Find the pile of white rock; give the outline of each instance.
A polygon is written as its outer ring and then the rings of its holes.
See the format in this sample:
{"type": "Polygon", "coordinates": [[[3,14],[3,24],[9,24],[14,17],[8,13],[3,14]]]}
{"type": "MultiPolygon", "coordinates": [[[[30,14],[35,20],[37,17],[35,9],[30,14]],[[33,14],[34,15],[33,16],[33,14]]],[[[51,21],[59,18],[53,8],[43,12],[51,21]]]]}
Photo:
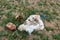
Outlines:
{"type": "Polygon", "coordinates": [[[34,30],[43,30],[44,29],[44,25],[42,19],[41,21],[40,15],[30,15],[25,22],[18,27],[18,30],[23,31],[24,30],[29,33],[30,36],[31,34],[34,30]]]}

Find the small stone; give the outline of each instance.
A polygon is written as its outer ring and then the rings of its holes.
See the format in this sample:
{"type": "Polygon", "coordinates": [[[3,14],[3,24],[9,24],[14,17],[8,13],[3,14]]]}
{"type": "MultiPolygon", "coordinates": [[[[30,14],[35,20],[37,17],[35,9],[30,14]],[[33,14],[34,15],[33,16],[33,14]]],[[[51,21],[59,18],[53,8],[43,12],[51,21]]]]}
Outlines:
{"type": "Polygon", "coordinates": [[[22,21],[20,20],[24,18],[23,17],[19,15],[17,15],[16,18],[18,21],[22,21]]]}
{"type": "Polygon", "coordinates": [[[7,24],[6,23],[6,27],[10,29],[11,30],[15,30],[16,29],[16,25],[10,22],[7,24]]]}
{"type": "Polygon", "coordinates": [[[53,31],[48,31],[51,33],[53,31]]]}

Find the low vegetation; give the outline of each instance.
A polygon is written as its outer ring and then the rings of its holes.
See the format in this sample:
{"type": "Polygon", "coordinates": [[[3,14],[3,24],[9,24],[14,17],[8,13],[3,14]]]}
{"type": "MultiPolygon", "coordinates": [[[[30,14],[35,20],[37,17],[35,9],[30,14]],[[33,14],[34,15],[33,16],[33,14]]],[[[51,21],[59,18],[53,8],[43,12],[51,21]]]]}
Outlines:
{"type": "MultiPolygon", "coordinates": [[[[36,1],[34,1],[34,3],[30,3],[28,0],[25,0],[25,1],[24,0],[0,0],[0,26],[1,28],[0,29],[2,28],[4,28],[4,30],[0,31],[0,40],[49,40],[49,36],[48,35],[46,35],[46,32],[52,31],[53,32],[51,36],[52,36],[53,39],[52,40],[54,39],[54,40],[60,40],[60,31],[59,28],[60,28],[60,26],[58,25],[58,22],[60,24],[59,22],[60,22],[60,13],[59,10],[60,10],[60,1],[59,0],[56,1],[56,0],[52,0],[51,2],[50,0],[37,0],[38,2],[36,3],[36,5],[35,4],[36,1]],[[39,32],[35,31],[32,33],[31,37],[32,36],[31,39],[29,39],[28,35],[29,36],[27,32],[23,31],[21,32],[19,30],[17,30],[18,26],[23,23],[29,16],[33,14],[36,14],[36,13],[39,14],[41,16],[41,18],[43,21],[45,23],[46,20],[48,23],[55,22],[55,24],[52,24],[56,26],[52,26],[52,27],[55,27],[58,28],[56,31],[54,28],[51,28],[51,26],[50,25],[48,27],[45,27],[46,30],[41,31],[41,32],[39,31],[39,32]],[[16,30],[13,31],[9,30],[9,29],[5,28],[6,24],[9,22],[11,22],[14,23],[17,26],[16,30]],[[17,15],[19,15],[23,17],[19,22],[16,18],[17,15]],[[55,33],[59,33],[59,34],[55,34],[55,33]],[[35,7],[37,7],[36,9],[35,7]],[[56,22],[55,20],[57,20],[56,22]],[[16,15],[16,14],[18,14],[16,15]],[[36,5],[37,5],[37,6],[36,5]],[[43,31],[44,31],[44,32],[43,31]],[[46,31],[46,32],[45,31],[46,31]],[[35,37],[36,36],[36,37],[35,37]]],[[[48,25],[48,24],[45,24],[45,25],[48,25]]],[[[31,1],[32,2],[33,0],[31,1]]]]}

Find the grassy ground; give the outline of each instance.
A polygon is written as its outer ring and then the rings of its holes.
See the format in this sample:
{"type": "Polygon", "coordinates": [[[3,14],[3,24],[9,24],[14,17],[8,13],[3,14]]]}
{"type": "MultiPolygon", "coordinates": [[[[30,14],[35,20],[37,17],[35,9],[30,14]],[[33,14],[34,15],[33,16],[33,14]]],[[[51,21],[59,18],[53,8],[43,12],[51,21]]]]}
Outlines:
{"type": "Polygon", "coordinates": [[[60,40],[60,0],[0,0],[0,40],[60,40]],[[32,14],[39,14],[40,15],[42,20],[43,20],[45,27],[45,29],[43,31],[38,31],[38,32],[34,31],[31,36],[28,35],[27,32],[23,31],[21,32],[17,30],[18,26],[21,24],[28,18],[28,16],[32,15],[32,14]],[[11,30],[9,30],[9,29],[5,28],[5,26],[8,22],[11,22],[14,23],[17,27],[15,31],[11,31],[11,30]],[[17,15],[21,15],[24,18],[20,20],[19,21],[15,18],[17,15]],[[41,16],[44,15],[44,17],[41,16]],[[45,17],[45,18],[44,17],[45,17]]]}

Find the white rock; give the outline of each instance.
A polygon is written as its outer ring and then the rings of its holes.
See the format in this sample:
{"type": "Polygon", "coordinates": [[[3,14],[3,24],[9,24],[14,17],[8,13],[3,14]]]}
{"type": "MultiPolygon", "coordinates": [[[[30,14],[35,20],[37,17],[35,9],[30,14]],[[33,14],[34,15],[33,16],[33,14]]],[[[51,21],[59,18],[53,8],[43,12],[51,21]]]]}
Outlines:
{"type": "Polygon", "coordinates": [[[29,16],[25,22],[26,23],[21,24],[18,28],[18,30],[22,31],[23,30],[24,30],[30,34],[35,30],[43,30],[44,29],[44,25],[42,19],[41,21],[40,15],[33,15],[29,16]]]}

